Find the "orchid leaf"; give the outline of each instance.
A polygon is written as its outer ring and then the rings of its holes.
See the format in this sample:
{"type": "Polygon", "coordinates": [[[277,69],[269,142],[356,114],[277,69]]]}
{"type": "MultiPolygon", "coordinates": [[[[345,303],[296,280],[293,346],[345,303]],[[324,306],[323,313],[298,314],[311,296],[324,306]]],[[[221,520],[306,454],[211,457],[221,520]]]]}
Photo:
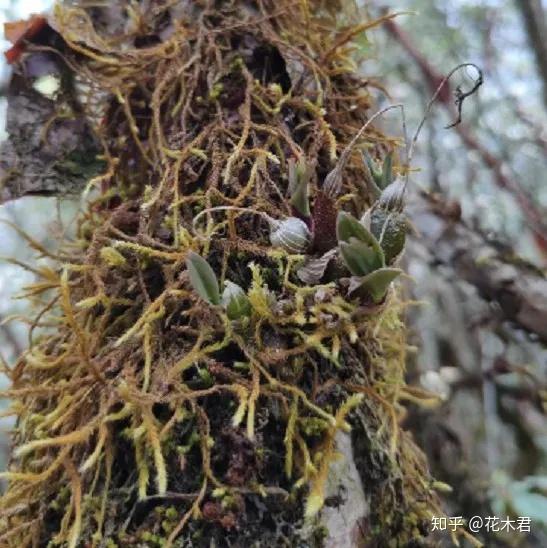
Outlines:
{"type": "Polygon", "coordinates": [[[186,262],[191,284],[200,297],[209,303],[215,305],[219,305],[221,301],[220,296],[218,280],[213,270],[206,260],[195,252],[190,252],[187,257],[186,262]]]}
{"type": "Polygon", "coordinates": [[[388,290],[390,285],[402,272],[402,270],[393,268],[380,268],[363,277],[359,278],[353,278],[350,284],[349,293],[352,296],[358,296],[362,297],[367,295],[371,297],[375,304],[380,303],[384,298],[388,290]]]}
{"type": "Polygon", "coordinates": [[[370,225],[371,231],[379,241],[384,253],[386,264],[392,264],[402,252],[405,246],[406,234],[408,230],[408,222],[404,214],[395,212],[393,213],[381,208],[376,208],[372,213],[370,217],[370,225]]]}
{"type": "Polygon", "coordinates": [[[339,246],[342,259],[352,274],[356,276],[364,276],[377,269],[382,268],[383,264],[382,259],[383,255],[379,255],[376,250],[357,238],[351,237],[349,242],[340,242],[339,246]]]}
{"type": "Polygon", "coordinates": [[[305,218],[309,218],[311,214],[309,203],[309,182],[311,175],[309,168],[304,158],[300,158],[296,163],[292,158],[289,162],[289,188],[291,194],[290,203],[298,213],[305,218]]]}
{"type": "Polygon", "coordinates": [[[381,184],[379,188],[384,189],[392,183],[393,179],[392,168],[393,160],[393,156],[392,151],[385,156],[381,177],[381,184]]]}
{"type": "Polygon", "coordinates": [[[364,243],[367,247],[371,249],[377,257],[377,269],[385,265],[384,253],[377,239],[365,226],[352,216],[344,212],[339,212],[337,220],[337,238],[340,243],[345,242],[347,243],[352,237],[364,243]]]}
{"type": "Polygon", "coordinates": [[[365,162],[369,170],[371,176],[378,190],[382,190],[382,180],[383,176],[382,172],[377,169],[374,161],[370,155],[367,151],[362,151],[362,155],[365,162]]]}
{"type": "Polygon", "coordinates": [[[225,288],[222,295],[222,303],[230,320],[235,320],[250,315],[251,309],[250,302],[244,290],[239,285],[227,280],[225,282],[225,288]]]}

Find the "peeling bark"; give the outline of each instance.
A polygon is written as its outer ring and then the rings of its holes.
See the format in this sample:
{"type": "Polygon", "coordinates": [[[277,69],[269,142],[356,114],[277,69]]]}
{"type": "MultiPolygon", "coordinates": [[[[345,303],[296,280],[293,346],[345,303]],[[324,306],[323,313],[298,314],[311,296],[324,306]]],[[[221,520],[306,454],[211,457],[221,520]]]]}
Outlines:
{"type": "MultiPolygon", "coordinates": [[[[79,107],[71,76],[54,55],[40,51],[28,51],[14,69],[7,92],[7,118],[6,127],[9,138],[0,146],[0,204],[25,195],[56,195],[79,194],[92,176],[97,175],[104,167],[104,162],[97,160],[99,149],[85,116],[79,107]],[[48,74],[58,82],[59,90],[50,96],[40,93],[35,87],[36,81],[48,74]]],[[[51,37],[55,37],[54,32],[50,29],[51,37]]]]}
{"type": "Polygon", "coordinates": [[[440,199],[423,194],[425,210],[415,216],[416,227],[425,241],[426,245],[439,263],[452,266],[459,277],[474,285],[482,297],[489,301],[497,303],[502,319],[513,322],[519,327],[536,336],[543,342],[547,342],[547,280],[540,270],[514,254],[513,250],[498,242],[488,242],[483,235],[472,230],[462,222],[451,220],[447,216],[446,207],[440,206],[440,199]]]}
{"type": "Polygon", "coordinates": [[[350,435],[339,431],[336,437],[337,450],[340,454],[340,459],[331,465],[330,475],[327,484],[326,505],[321,514],[321,521],[328,531],[328,535],[325,541],[325,548],[357,548],[365,545],[364,525],[369,515],[369,504],[366,498],[364,487],[356,466],[354,456],[354,450],[350,435]]]}

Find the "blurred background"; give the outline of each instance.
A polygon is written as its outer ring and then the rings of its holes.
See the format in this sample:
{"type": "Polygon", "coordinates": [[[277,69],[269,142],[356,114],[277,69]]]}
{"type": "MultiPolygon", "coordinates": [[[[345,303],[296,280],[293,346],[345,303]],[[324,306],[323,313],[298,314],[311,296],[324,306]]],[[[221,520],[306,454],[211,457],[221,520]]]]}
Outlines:
{"type": "MultiPolygon", "coordinates": [[[[442,76],[460,63],[473,62],[484,70],[484,85],[463,103],[463,123],[451,129],[443,129],[456,119],[452,95],[442,95],[435,104],[419,138],[413,165],[418,171],[413,175],[409,206],[414,232],[405,259],[410,278],[407,285],[410,345],[409,382],[438,393],[443,401],[432,410],[410,405],[405,427],[412,429],[429,458],[434,476],[456,488],[446,498],[448,516],[526,516],[532,519],[532,535],[520,538],[492,532],[483,537],[488,546],[547,546],[547,430],[544,411],[547,398],[547,298],[545,275],[547,260],[547,4],[539,0],[410,0],[368,1],[361,8],[373,18],[387,10],[411,12],[359,39],[363,72],[389,90],[389,96],[378,90],[378,106],[398,101],[405,105],[409,129],[412,134],[442,76]]],[[[52,247],[69,229],[80,204],[69,200],[28,197],[0,206],[0,218],[15,223],[37,240],[52,247]]],[[[0,261],[0,354],[9,365],[27,345],[26,325],[16,319],[27,311],[28,302],[16,299],[22,287],[32,281],[32,273],[15,264],[0,261]]],[[[3,223],[0,227],[0,255],[31,263],[33,252],[14,230],[3,223]]],[[[0,21],[16,20],[48,8],[49,0],[0,0],[0,21]]],[[[455,74],[451,90],[469,91],[477,74],[471,67],[455,74]]],[[[393,114],[384,122],[389,133],[401,136],[401,122],[393,114]]],[[[7,87],[9,68],[0,59],[0,94],[7,87]]],[[[0,435],[0,466],[4,468],[9,441],[5,435],[0,435]]],[[[0,138],[5,138],[5,99],[0,97],[0,138]]],[[[3,431],[10,429],[8,416],[0,420],[3,431]]],[[[0,45],[4,51],[10,46],[2,40],[0,45]]],[[[0,386],[8,384],[2,376],[0,386]]]]}

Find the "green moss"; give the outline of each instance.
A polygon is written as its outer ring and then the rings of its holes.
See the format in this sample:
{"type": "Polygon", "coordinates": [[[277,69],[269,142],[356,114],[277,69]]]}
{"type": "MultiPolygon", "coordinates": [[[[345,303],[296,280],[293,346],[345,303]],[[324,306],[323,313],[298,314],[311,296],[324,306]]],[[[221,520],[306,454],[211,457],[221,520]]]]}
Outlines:
{"type": "MultiPolygon", "coordinates": [[[[151,36],[170,13],[169,2],[159,2],[152,13],[142,13],[140,25],[121,25],[131,34],[113,43],[96,20],[97,12],[73,5],[55,8],[60,48],[76,72],[91,78],[108,101],[107,116],[97,130],[107,164],[102,175],[89,183],[100,191],[81,215],[75,244],[67,242],[53,267],[39,270],[40,280],[28,288],[27,296],[43,304],[35,317],[58,326],[20,357],[12,393],[20,421],[9,487],[1,501],[7,517],[0,525],[0,538],[10,547],[28,546],[30,530],[41,544],[76,546],[93,540],[127,547],[223,544],[321,546],[327,533],[321,525],[305,532],[304,521],[318,519],[331,463],[337,458],[335,439],[338,430],[352,431],[361,474],[371,502],[371,543],[415,538],[428,509],[438,509],[422,455],[399,427],[400,395],[404,388],[405,335],[400,302],[395,291],[377,308],[347,297],[346,271],[325,283],[303,284],[297,269],[319,251],[310,246],[303,259],[270,244],[270,221],[290,215],[287,159],[301,155],[313,166],[311,211],[314,231],[322,221],[315,206],[325,174],[371,114],[368,80],[344,71],[351,64],[336,21],[318,17],[319,3],[280,2],[255,17],[244,2],[220,3],[213,21],[197,2],[191,6],[203,16],[179,20],[171,37],[154,46],[128,50],[120,45],[151,36]],[[209,304],[195,291],[185,266],[190,251],[206,258],[217,280],[230,280],[245,290],[253,310],[242,322],[231,322],[222,307],[209,304]],[[306,86],[291,81],[295,62],[306,86]],[[86,33],[72,25],[87,20],[86,33]]],[[[350,158],[333,211],[353,205],[352,196],[362,195],[365,166],[350,158]]],[[[379,152],[391,143],[376,129],[359,143],[379,152]]],[[[359,207],[371,205],[375,196],[368,196],[359,207]]]]}
{"type": "Polygon", "coordinates": [[[222,92],[224,88],[223,84],[219,82],[219,83],[214,84],[210,92],[209,97],[212,100],[217,100],[222,92]]]}

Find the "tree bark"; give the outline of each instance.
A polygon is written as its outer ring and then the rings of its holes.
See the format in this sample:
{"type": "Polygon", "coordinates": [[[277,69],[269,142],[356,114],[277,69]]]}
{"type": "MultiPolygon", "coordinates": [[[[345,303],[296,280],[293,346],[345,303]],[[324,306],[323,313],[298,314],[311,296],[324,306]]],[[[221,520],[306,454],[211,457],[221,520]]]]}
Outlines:
{"type": "Polygon", "coordinates": [[[527,34],[530,46],[534,54],[539,75],[542,81],[543,93],[543,101],[545,109],[547,110],[547,26],[545,12],[541,0],[515,0],[515,5],[520,12],[522,17],[523,24],[527,34]]]}
{"type": "MultiPolygon", "coordinates": [[[[350,70],[351,39],[385,19],[340,28],[336,13],[319,2],[283,2],[156,2],[125,10],[118,6],[84,8],[67,1],[34,36],[16,40],[9,56],[15,63],[8,108],[9,141],[2,148],[3,201],[29,193],[64,194],[92,185],[97,191],[78,220],[77,236],[54,260],[51,267],[35,269],[41,280],[28,293],[43,305],[33,322],[48,318],[58,326],[34,342],[13,367],[9,397],[15,398],[18,417],[10,469],[0,475],[10,483],[0,502],[0,543],[11,548],[63,543],[71,547],[271,546],[346,548],[419,542],[427,535],[430,515],[441,511],[423,454],[398,424],[403,413],[405,333],[398,294],[389,279],[355,297],[347,291],[354,272],[342,264],[311,285],[303,285],[293,265],[320,255],[312,235],[322,221],[332,233],[345,195],[359,218],[366,204],[379,206],[366,184],[367,168],[350,156],[357,136],[381,157],[386,145],[379,129],[364,134],[373,102],[367,80],[350,70]],[[312,220],[292,205],[292,193],[310,171],[305,193],[312,211],[320,200],[329,206],[312,220]],[[339,172],[343,173],[338,196],[323,191],[327,175],[339,172]],[[220,281],[237,288],[236,316],[229,309],[233,297],[221,290],[220,281]],[[42,76],[59,81],[58,90],[44,95],[42,76]],[[292,228],[276,243],[270,232],[284,227],[287,220],[292,228]],[[338,158],[351,160],[348,166],[336,164],[338,158]]],[[[374,270],[381,275],[390,264],[379,244],[367,231],[368,245],[374,240],[374,270]]]]}
{"type": "MultiPolygon", "coordinates": [[[[41,51],[27,53],[13,67],[13,73],[6,94],[8,103],[6,127],[9,138],[0,146],[0,204],[27,195],[76,195],[82,191],[86,182],[104,168],[104,162],[97,159],[99,148],[89,124],[76,100],[74,87],[69,73],[52,54],[41,51]],[[48,75],[57,80],[59,88],[54,96],[45,96],[34,85],[40,78],[48,75]]],[[[56,35],[50,33],[48,43],[54,44],[57,40],[56,35]]]]}
{"type": "Polygon", "coordinates": [[[451,215],[450,207],[455,208],[454,203],[448,204],[438,195],[422,193],[421,198],[422,212],[416,215],[416,227],[423,238],[423,242],[432,253],[438,263],[454,269],[456,276],[476,287],[480,296],[490,302],[494,302],[498,305],[502,320],[513,322],[518,328],[523,329],[547,344],[547,280],[541,269],[518,257],[510,247],[494,240],[489,242],[483,234],[464,224],[459,217],[450,219],[451,215]]]}

